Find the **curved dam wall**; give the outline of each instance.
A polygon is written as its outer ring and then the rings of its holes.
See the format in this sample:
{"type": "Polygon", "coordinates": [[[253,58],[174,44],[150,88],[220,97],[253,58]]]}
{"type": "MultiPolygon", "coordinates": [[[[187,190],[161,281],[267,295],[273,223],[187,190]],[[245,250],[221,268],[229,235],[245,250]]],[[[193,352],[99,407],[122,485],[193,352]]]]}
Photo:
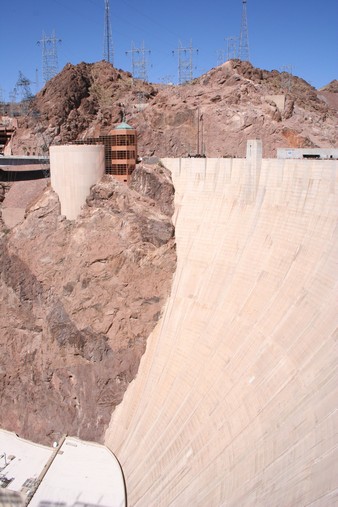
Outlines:
{"type": "Polygon", "coordinates": [[[130,386],[121,404],[114,412],[105,442],[116,454],[123,467],[127,485],[128,504],[134,507],[165,506],[237,507],[242,506],[331,506],[337,503],[337,428],[338,370],[337,365],[338,289],[337,285],[338,233],[338,161],[325,161],[264,159],[260,162],[241,159],[166,159],[162,162],[171,169],[176,192],[176,208],[175,217],[178,263],[171,294],[161,319],[150,337],[136,379],[130,386]]]}

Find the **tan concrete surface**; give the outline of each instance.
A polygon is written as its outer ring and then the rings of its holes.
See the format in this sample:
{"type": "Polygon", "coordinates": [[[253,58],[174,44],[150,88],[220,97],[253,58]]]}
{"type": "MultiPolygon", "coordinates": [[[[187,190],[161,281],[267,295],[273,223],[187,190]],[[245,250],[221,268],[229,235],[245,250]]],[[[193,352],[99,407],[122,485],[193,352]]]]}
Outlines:
{"type": "Polygon", "coordinates": [[[53,449],[46,446],[40,445],[18,437],[15,433],[0,429],[0,476],[2,475],[9,479],[13,479],[6,489],[17,492],[20,492],[28,480],[32,481],[37,480],[45,464],[53,453],[53,449]]]}
{"type": "Polygon", "coordinates": [[[172,506],[235,507],[255,506],[280,507],[306,506],[317,507],[338,505],[337,430],[338,370],[337,366],[338,280],[338,161],[264,160],[259,164],[239,159],[185,159],[163,161],[172,171],[176,192],[176,232],[178,263],[171,294],[162,318],[149,340],[136,380],[130,386],[123,401],[114,413],[105,440],[122,464],[127,483],[128,505],[132,507],[172,506]]]}
{"type": "Polygon", "coordinates": [[[105,172],[105,157],[103,145],[61,145],[61,146],[50,146],[50,162],[51,184],[54,191],[58,194],[61,206],[61,214],[72,220],[76,219],[90,192],[90,187],[99,181],[105,172]]]}
{"type": "Polygon", "coordinates": [[[119,464],[114,455],[104,446],[91,442],[85,442],[73,437],[67,437],[61,447],[37,490],[29,504],[30,507],[38,507],[44,504],[69,506],[80,505],[85,506],[126,507],[123,475],[119,464]]]}
{"type": "MultiPolygon", "coordinates": [[[[16,434],[0,429],[0,492],[2,488],[2,476],[10,480],[6,488],[7,493],[12,491],[21,493],[30,507],[38,507],[42,505],[61,505],[65,506],[79,505],[113,507],[126,507],[124,478],[119,464],[115,456],[105,446],[92,442],[86,442],[74,437],[66,437],[59,443],[59,447],[54,448],[41,445],[19,438],[16,434]]],[[[0,497],[0,507],[3,501],[10,501],[0,497]]]]}

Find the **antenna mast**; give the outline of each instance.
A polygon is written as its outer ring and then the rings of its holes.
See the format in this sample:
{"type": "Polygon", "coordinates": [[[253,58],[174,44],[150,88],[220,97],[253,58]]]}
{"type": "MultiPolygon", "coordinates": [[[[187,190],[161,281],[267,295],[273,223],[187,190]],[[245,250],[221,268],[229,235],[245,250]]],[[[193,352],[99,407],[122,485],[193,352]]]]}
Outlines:
{"type": "Polygon", "coordinates": [[[239,40],[239,54],[238,56],[240,60],[245,61],[249,61],[249,48],[248,31],[247,14],[247,10],[246,8],[247,4],[247,0],[242,0],[243,7],[242,9],[242,13],[241,28],[239,40]]]}
{"type": "Polygon", "coordinates": [[[42,70],[43,76],[45,83],[48,81],[58,73],[58,64],[57,47],[57,43],[61,43],[61,39],[57,39],[55,35],[55,31],[53,31],[51,36],[46,36],[44,32],[42,34],[42,39],[37,43],[42,46],[42,70]]]}
{"type": "Polygon", "coordinates": [[[198,49],[192,48],[192,41],[190,41],[190,46],[185,48],[184,48],[179,40],[179,46],[176,50],[172,51],[173,55],[176,51],[178,54],[178,78],[179,84],[183,84],[192,80],[193,78],[193,52],[198,53],[198,49]]]}
{"type": "Polygon", "coordinates": [[[114,63],[114,54],[112,36],[112,31],[110,17],[110,11],[109,0],[105,0],[105,7],[104,30],[104,54],[103,58],[107,61],[113,65],[114,63]]]}

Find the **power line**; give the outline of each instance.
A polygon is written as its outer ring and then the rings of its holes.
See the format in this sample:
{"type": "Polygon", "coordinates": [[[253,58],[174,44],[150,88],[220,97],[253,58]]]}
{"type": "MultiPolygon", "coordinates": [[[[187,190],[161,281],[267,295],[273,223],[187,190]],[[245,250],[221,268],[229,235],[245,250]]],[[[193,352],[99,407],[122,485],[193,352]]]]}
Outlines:
{"type": "Polygon", "coordinates": [[[104,28],[104,54],[103,59],[109,62],[113,65],[114,63],[114,53],[112,35],[112,31],[110,17],[110,11],[109,0],[105,0],[105,5],[104,28]]]}
{"type": "Polygon", "coordinates": [[[190,41],[190,46],[184,48],[179,40],[179,45],[177,49],[172,51],[173,55],[176,51],[178,55],[178,78],[179,84],[183,84],[192,80],[193,78],[193,54],[194,52],[198,53],[198,49],[192,48],[192,41],[190,41]]]}
{"type": "Polygon", "coordinates": [[[241,27],[239,41],[239,52],[238,57],[243,61],[249,61],[249,45],[248,34],[247,11],[247,0],[242,0],[242,12],[241,27]]]}

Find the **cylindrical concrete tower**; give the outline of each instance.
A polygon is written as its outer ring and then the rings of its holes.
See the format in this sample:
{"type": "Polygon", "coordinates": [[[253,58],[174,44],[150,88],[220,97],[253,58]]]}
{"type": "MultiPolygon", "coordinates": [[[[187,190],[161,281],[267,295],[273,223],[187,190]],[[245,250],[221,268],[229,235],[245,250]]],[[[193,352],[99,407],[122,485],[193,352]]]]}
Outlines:
{"type": "Polygon", "coordinates": [[[111,138],[111,172],[109,171],[114,177],[123,182],[127,182],[135,168],[137,155],[137,139],[136,130],[125,122],[123,122],[110,131],[111,138]]]}
{"type": "Polygon", "coordinates": [[[51,185],[54,191],[58,194],[61,205],[61,213],[71,220],[76,219],[90,191],[90,187],[94,184],[98,182],[105,172],[105,154],[103,145],[61,145],[61,146],[50,146],[50,161],[51,185]]]}

